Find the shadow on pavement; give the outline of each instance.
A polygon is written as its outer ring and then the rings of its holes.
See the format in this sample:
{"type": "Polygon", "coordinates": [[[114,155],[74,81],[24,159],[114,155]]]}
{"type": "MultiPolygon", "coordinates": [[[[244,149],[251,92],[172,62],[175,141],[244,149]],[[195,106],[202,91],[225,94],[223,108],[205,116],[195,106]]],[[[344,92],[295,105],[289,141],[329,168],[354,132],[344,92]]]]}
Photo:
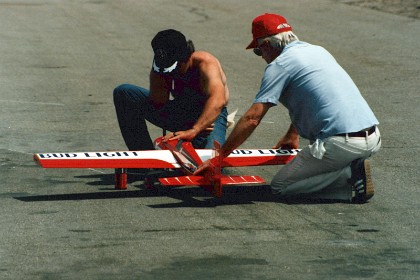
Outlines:
{"type": "Polygon", "coordinates": [[[313,200],[306,198],[280,199],[271,193],[270,185],[230,186],[224,187],[222,198],[216,198],[210,195],[210,193],[203,189],[198,187],[168,187],[160,185],[155,185],[155,188],[146,187],[142,182],[136,186],[135,181],[142,181],[145,176],[132,176],[127,182],[139,190],[115,190],[113,186],[114,184],[114,174],[98,174],[100,175],[76,176],[76,178],[93,179],[98,179],[97,181],[85,183],[88,185],[99,186],[110,186],[110,187],[98,189],[102,191],[87,193],[75,193],[22,196],[20,195],[13,198],[25,202],[65,201],[118,199],[154,197],[159,197],[166,196],[178,200],[180,202],[148,205],[150,208],[177,208],[188,207],[199,208],[214,207],[226,205],[252,204],[256,202],[274,202],[286,204],[307,204],[338,203],[338,201],[329,201],[313,200]]]}

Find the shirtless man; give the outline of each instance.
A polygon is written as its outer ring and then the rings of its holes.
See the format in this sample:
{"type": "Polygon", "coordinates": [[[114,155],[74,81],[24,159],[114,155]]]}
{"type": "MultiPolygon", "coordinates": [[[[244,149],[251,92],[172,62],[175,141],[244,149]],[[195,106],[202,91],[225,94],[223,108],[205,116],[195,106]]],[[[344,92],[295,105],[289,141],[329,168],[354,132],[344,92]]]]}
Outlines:
{"type": "Polygon", "coordinates": [[[146,125],[146,120],[155,125],[172,132],[165,136],[164,141],[175,139],[181,139],[192,142],[194,148],[212,148],[214,140],[224,144],[227,126],[227,105],[229,94],[226,77],[217,58],[205,51],[195,51],[192,41],[186,39],[182,33],[172,29],[159,31],[151,43],[154,53],[154,58],[150,76],[150,90],[135,85],[123,84],[114,89],[114,103],[121,132],[125,142],[129,150],[149,150],[154,149],[152,141],[146,125]]]}

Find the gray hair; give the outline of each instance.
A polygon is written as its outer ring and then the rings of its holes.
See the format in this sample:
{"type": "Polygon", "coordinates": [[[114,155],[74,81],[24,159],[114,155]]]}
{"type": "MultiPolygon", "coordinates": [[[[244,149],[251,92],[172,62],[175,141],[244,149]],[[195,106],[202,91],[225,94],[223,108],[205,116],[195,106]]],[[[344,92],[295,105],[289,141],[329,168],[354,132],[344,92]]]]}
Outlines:
{"type": "Polygon", "coordinates": [[[291,31],[287,31],[270,36],[258,39],[258,40],[259,45],[261,42],[265,40],[269,42],[271,46],[280,50],[282,50],[285,46],[291,42],[299,40],[297,36],[291,31]]]}

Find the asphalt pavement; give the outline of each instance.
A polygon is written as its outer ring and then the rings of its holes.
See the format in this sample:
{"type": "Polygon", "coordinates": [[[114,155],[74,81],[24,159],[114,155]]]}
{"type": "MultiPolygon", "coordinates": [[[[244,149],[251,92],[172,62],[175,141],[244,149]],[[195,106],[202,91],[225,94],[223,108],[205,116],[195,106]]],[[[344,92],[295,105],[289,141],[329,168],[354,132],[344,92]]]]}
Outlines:
{"type": "MultiPolygon", "coordinates": [[[[60,1],[56,0],[0,1],[0,178],[0,279],[420,279],[419,188],[419,64],[420,20],[349,5],[342,1],[324,0],[272,1],[227,0],[133,1],[87,0],[60,1]],[[280,202],[274,199],[266,186],[228,188],[220,201],[198,188],[162,189],[152,190],[144,188],[142,180],[130,180],[127,191],[114,191],[113,169],[41,169],[32,160],[33,153],[126,150],[119,131],[112,100],[113,88],[124,82],[147,87],[152,58],[151,40],[158,31],[168,28],[178,29],[194,42],[197,49],[210,51],[219,58],[227,75],[231,96],[229,111],[238,108],[237,120],[248,109],[258,88],[266,63],[245,48],[251,39],[251,20],[263,12],[281,13],[286,17],[300,40],[324,46],[351,75],[378,118],[383,139],[383,149],[371,159],[377,193],[369,203],[358,205],[334,202],[280,202]]],[[[279,106],[271,109],[253,135],[242,148],[270,148],[289,126],[288,112],[279,106]]],[[[232,169],[237,174],[260,175],[268,181],[280,166],[232,169]]],[[[158,137],[162,130],[151,127],[152,135],[158,137]]]]}

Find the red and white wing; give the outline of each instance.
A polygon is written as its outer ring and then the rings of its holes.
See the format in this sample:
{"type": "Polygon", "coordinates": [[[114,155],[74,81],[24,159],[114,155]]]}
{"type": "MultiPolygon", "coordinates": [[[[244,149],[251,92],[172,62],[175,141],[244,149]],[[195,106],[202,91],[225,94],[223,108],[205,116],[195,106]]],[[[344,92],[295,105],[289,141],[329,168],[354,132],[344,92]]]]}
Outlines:
{"type": "Polygon", "coordinates": [[[89,152],[67,153],[45,153],[35,154],[34,157],[35,162],[44,168],[180,168],[180,166],[170,151],[166,150],[150,150],[146,151],[123,151],[101,152],[89,152]]]}
{"type": "Polygon", "coordinates": [[[301,149],[290,149],[286,150],[272,149],[237,149],[232,152],[229,156],[223,159],[222,166],[225,167],[238,167],[251,166],[274,165],[281,165],[286,164],[294,158],[301,149]]]}
{"type": "MultiPolygon", "coordinates": [[[[181,166],[170,150],[148,150],[146,151],[119,151],[97,152],[58,153],[40,153],[34,155],[34,161],[44,168],[180,168],[181,166]]],[[[260,149],[236,149],[227,158],[223,159],[222,167],[260,166],[261,165],[278,165],[285,164],[294,158],[299,151],[298,149],[290,150],[260,149]]],[[[213,157],[213,150],[209,149],[197,149],[196,152],[203,162],[213,157]]]]}

